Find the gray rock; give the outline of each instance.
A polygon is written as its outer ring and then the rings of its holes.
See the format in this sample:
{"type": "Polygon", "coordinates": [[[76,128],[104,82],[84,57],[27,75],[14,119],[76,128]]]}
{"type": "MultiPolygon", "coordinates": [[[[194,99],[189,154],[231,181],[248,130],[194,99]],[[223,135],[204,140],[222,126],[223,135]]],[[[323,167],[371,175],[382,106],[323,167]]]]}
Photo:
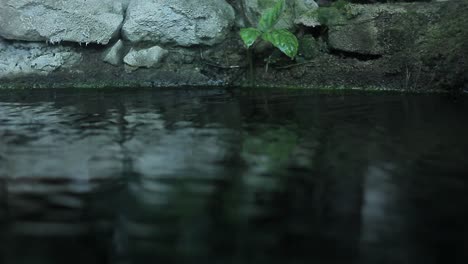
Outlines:
{"type": "Polygon", "coordinates": [[[0,9],[0,35],[7,39],[31,41],[47,41],[53,43],[57,43],[63,41],[67,41],[83,43],[92,43],[107,44],[111,38],[118,34],[123,18],[123,9],[121,1],[107,0],[75,0],[69,1],[47,0],[1,0],[0,9]]]}
{"type": "Polygon", "coordinates": [[[301,15],[302,13],[309,12],[309,11],[317,9],[319,6],[314,0],[296,0],[295,3],[295,7],[296,15],[301,15]]]}
{"type": "Polygon", "coordinates": [[[237,28],[241,28],[246,27],[246,21],[245,17],[243,13],[243,5],[242,1],[236,0],[226,0],[229,5],[231,5],[234,9],[236,15],[235,16],[235,23],[234,23],[237,28]]]}
{"type": "Polygon", "coordinates": [[[56,46],[49,46],[44,43],[21,43],[5,44],[0,42],[0,52],[0,78],[9,78],[30,75],[46,75],[60,68],[73,66],[79,62],[81,58],[81,54],[68,47],[56,46]]]}
{"type": "Polygon", "coordinates": [[[6,48],[7,47],[6,44],[2,38],[0,38],[0,52],[4,51],[6,48]]]}
{"type": "Polygon", "coordinates": [[[201,0],[197,1],[177,0],[132,0],[127,11],[127,16],[122,29],[122,33],[125,38],[132,42],[149,42],[161,44],[174,44],[182,46],[205,45],[213,45],[220,42],[225,38],[234,22],[235,16],[233,8],[223,0],[201,0]]]}
{"type": "MultiPolygon", "coordinates": [[[[314,10],[319,7],[314,0],[290,0],[286,2],[286,6],[280,20],[275,27],[283,29],[294,29],[295,20],[302,16],[303,14],[312,10],[314,10]]],[[[245,11],[245,16],[250,24],[256,26],[262,14],[269,8],[273,7],[278,0],[242,0],[245,11]]]]}
{"type": "Polygon", "coordinates": [[[125,11],[127,9],[129,4],[131,0],[117,0],[120,1],[122,4],[122,6],[125,11]]]}
{"type": "Polygon", "coordinates": [[[123,54],[124,50],[124,45],[122,41],[123,40],[118,40],[113,46],[109,48],[104,52],[103,61],[113,65],[119,65],[122,61],[123,54]]]}
{"type": "Polygon", "coordinates": [[[128,65],[134,67],[140,67],[149,68],[157,66],[167,55],[168,51],[163,49],[159,46],[155,46],[148,49],[135,50],[133,47],[130,51],[124,58],[124,62],[128,65]]]}
{"type": "Polygon", "coordinates": [[[296,14],[294,22],[297,25],[303,25],[307,27],[313,27],[320,26],[321,24],[316,16],[310,14],[314,14],[314,11],[319,7],[317,3],[315,1],[311,0],[305,0],[301,1],[296,1],[296,10],[295,14],[296,14]]]}
{"type": "Polygon", "coordinates": [[[388,55],[402,50],[413,42],[419,33],[418,32],[434,21],[440,10],[440,5],[432,4],[422,4],[414,3],[405,5],[385,4],[361,5],[350,5],[350,13],[354,14],[354,18],[341,25],[330,25],[328,35],[328,42],[331,49],[347,52],[356,53],[367,55],[388,55]]]}

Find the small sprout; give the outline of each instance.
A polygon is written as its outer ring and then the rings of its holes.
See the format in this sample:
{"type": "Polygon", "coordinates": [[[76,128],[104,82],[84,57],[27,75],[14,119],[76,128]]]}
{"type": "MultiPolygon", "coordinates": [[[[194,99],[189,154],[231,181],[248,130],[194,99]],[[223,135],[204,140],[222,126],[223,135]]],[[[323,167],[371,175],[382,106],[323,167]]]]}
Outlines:
{"type": "Polygon", "coordinates": [[[259,21],[257,28],[244,28],[240,30],[240,35],[247,49],[253,46],[260,37],[262,40],[270,43],[286,55],[292,59],[294,59],[297,54],[299,45],[297,39],[294,34],[284,29],[274,29],[274,27],[278,22],[284,10],[285,0],[279,0],[274,6],[274,7],[267,10],[263,13],[259,21]]]}

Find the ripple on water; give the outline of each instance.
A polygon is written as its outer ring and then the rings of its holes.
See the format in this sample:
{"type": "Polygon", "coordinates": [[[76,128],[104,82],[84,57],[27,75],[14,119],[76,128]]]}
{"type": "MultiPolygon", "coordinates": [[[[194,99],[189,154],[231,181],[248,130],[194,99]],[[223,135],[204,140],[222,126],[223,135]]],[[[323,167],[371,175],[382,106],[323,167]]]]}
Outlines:
{"type": "Polygon", "coordinates": [[[118,263],[157,261],[164,263],[206,262],[233,263],[385,263],[436,263],[435,259],[447,259],[454,263],[465,263],[468,220],[468,170],[464,162],[468,150],[466,114],[468,103],[447,101],[438,96],[419,96],[348,94],[318,94],[303,92],[250,92],[219,90],[123,91],[35,92],[33,97],[0,96],[0,253],[7,252],[7,263],[49,262],[53,259],[63,259],[72,263],[107,263],[110,259],[118,263]],[[69,258],[79,252],[82,258],[69,258]]]}

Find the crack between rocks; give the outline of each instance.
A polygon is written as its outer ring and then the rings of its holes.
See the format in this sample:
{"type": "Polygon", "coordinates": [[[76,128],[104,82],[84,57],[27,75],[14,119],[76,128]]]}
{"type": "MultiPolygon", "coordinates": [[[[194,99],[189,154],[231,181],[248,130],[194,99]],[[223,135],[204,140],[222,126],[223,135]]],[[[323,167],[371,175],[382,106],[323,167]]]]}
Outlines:
{"type": "Polygon", "coordinates": [[[384,56],[380,54],[367,54],[356,52],[343,51],[341,50],[331,49],[329,52],[331,55],[342,58],[351,58],[356,59],[360,61],[371,61],[380,59],[384,56]]]}

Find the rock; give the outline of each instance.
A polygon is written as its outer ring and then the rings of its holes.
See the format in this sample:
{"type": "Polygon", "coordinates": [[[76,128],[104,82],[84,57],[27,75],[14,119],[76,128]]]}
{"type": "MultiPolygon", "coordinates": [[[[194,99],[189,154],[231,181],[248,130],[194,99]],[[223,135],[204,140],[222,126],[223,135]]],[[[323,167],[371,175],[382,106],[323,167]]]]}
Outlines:
{"type": "Polygon", "coordinates": [[[167,55],[169,51],[165,50],[158,46],[155,46],[148,49],[137,50],[132,48],[129,53],[125,56],[124,61],[127,65],[134,67],[142,67],[149,68],[157,66],[167,55]]]}
{"type": "MultiPolygon", "coordinates": [[[[276,2],[275,0],[242,0],[244,8],[245,13],[245,17],[247,18],[249,24],[256,27],[261,16],[266,10],[274,6],[276,2]]],[[[294,26],[293,23],[294,15],[290,12],[289,5],[276,25],[277,28],[291,28],[294,26]]]]}
{"type": "Polygon", "coordinates": [[[297,2],[296,7],[296,16],[294,22],[294,24],[298,25],[302,25],[308,27],[313,27],[320,26],[321,24],[318,19],[315,15],[309,15],[314,13],[313,12],[319,8],[318,4],[315,1],[311,0],[304,0],[302,1],[295,1],[297,2]]]}
{"type": "Polygon", "coordinates": [[[107,44],[112,38],[118,34],[123,18],[123,9],[121,1],[107,0],[78,0],[68,1],[46,0],[2,0],[0,7],[0,35],[7,39],[31,41],[47,41],[53,43],[57,43],[63,41],[68,41],[82,43],[90,43],[107,44]]]}
{"type": "Polygon", "coordinates": [[[355,17],[343,24],[329,25],[328,42],[331,49],[345,52],[362,54],[367,55],[387,55],[400,51],[412,43],[420,30],[422,30],[436,18],[441,7],[437,4],[415,3],[409,4],[384,4],[362,5],[350,5],[349,12],[355,15],[355,17]]]}
{"type": "MultiPolygon", "coordinates": [[[[285,10],[279,22],[277,23],[276,28],[287,29],[293,29],[295,23],[294,21],[305,13],[318,8],[318,6],[315,1],[311,0],[292,0],[286,1],[286,5],[285,10]]],[[[242,0],[244,6],[245,12],[245,16],[251,25],[256,26],[262,14],[269,8],[273,7],[278,0],[242,0]]]]}
{"type": "Polygon", "coordinates": [[[313,0],[296,0],[295,3],[295,9],[296,15],[300,15],[306,12],[317,9],[320,6],[313,0]]]}
{"type": "Polygon", "coordinates": [[[123,9],[126,10],[127,10],[129,4],[131,0],[120,0],[122,4],[123,9]]]}
{"type": "Polygon", "coordinates": [[[6,44],[2,38],[0,38],[0,52],[4,51],[6,48],[7,47],[6,44]]]}
{"type": "Polygon", "coordinates": [[[0,78],[7,78],[31,75],[46,75],[60,68],[73,66],[79,62],[81,58],[81,54],[68,47],[56,46],[49,46],[44,43],[19,43],[7,44],[0,42],[0,78]]]}
{"type": "Polygon", "coordinates": [[[314,16],[303,15],[295,19],[294,22],[297,25],[302,25],[308,27],[316,27],[321,25],[321,24],[318,19],[314,16]]]}
{"type": "Polygon", "coordinates": [[[122,41],[123,40],[118,40],[113,46],[109,48],[104,52],[103,61],[113,65],[119,65],[122,61],[123,54],[124,50],[124,45],[122,41]]]}
{"type": "Polygon", "coordinates": [[[468,26],[468,15],[468,1],[451,1],[444,3],[440,11],[440,18],[439,22],[429,25],[423,34],[418,34],[418,38],[414,46],[409,49],[408,54],[405,58],[405,64],[412,59],[416,59],[416,63],[413,67],[416,72],[425,72],[429,77],[429,84],[421,84],[426,86],[430,85],[442,89],[460,90],[468,88],[468,26]]]}
{"type": "Polygon", "coordinates": [[[309,60],[313,59],[319,56],[321,53],[326,51],[326,44],[320,39],[321,40],[317,40],[311,35],[306,35],[300,38],[299,39],[299,50],[298,54],[299,56],[305,58],[303,59],[309,60]]]}
{"type": "Polygon", "coordinates": [[[242,1],[236,0],[226,0],[229,5],[231,5],[234,9],[236,15],[235,16],[235,27],[239,28],[243,28],[247,26],[245,17],[243,13],[243,10],[242,1]]]}
{"type": "Polygon", "coordinates": [[[149,42],[161,44],[175,44],[180,46],[207,45],[213,45],[224,40],[228,34],[234,22],[235,16],[233,8],[223,0],[201,0],[197,1],[177,0],[132,0],[127,11],[127,16],[122,29],[122,33],[125,38],[132,42],[149,42]]]}

